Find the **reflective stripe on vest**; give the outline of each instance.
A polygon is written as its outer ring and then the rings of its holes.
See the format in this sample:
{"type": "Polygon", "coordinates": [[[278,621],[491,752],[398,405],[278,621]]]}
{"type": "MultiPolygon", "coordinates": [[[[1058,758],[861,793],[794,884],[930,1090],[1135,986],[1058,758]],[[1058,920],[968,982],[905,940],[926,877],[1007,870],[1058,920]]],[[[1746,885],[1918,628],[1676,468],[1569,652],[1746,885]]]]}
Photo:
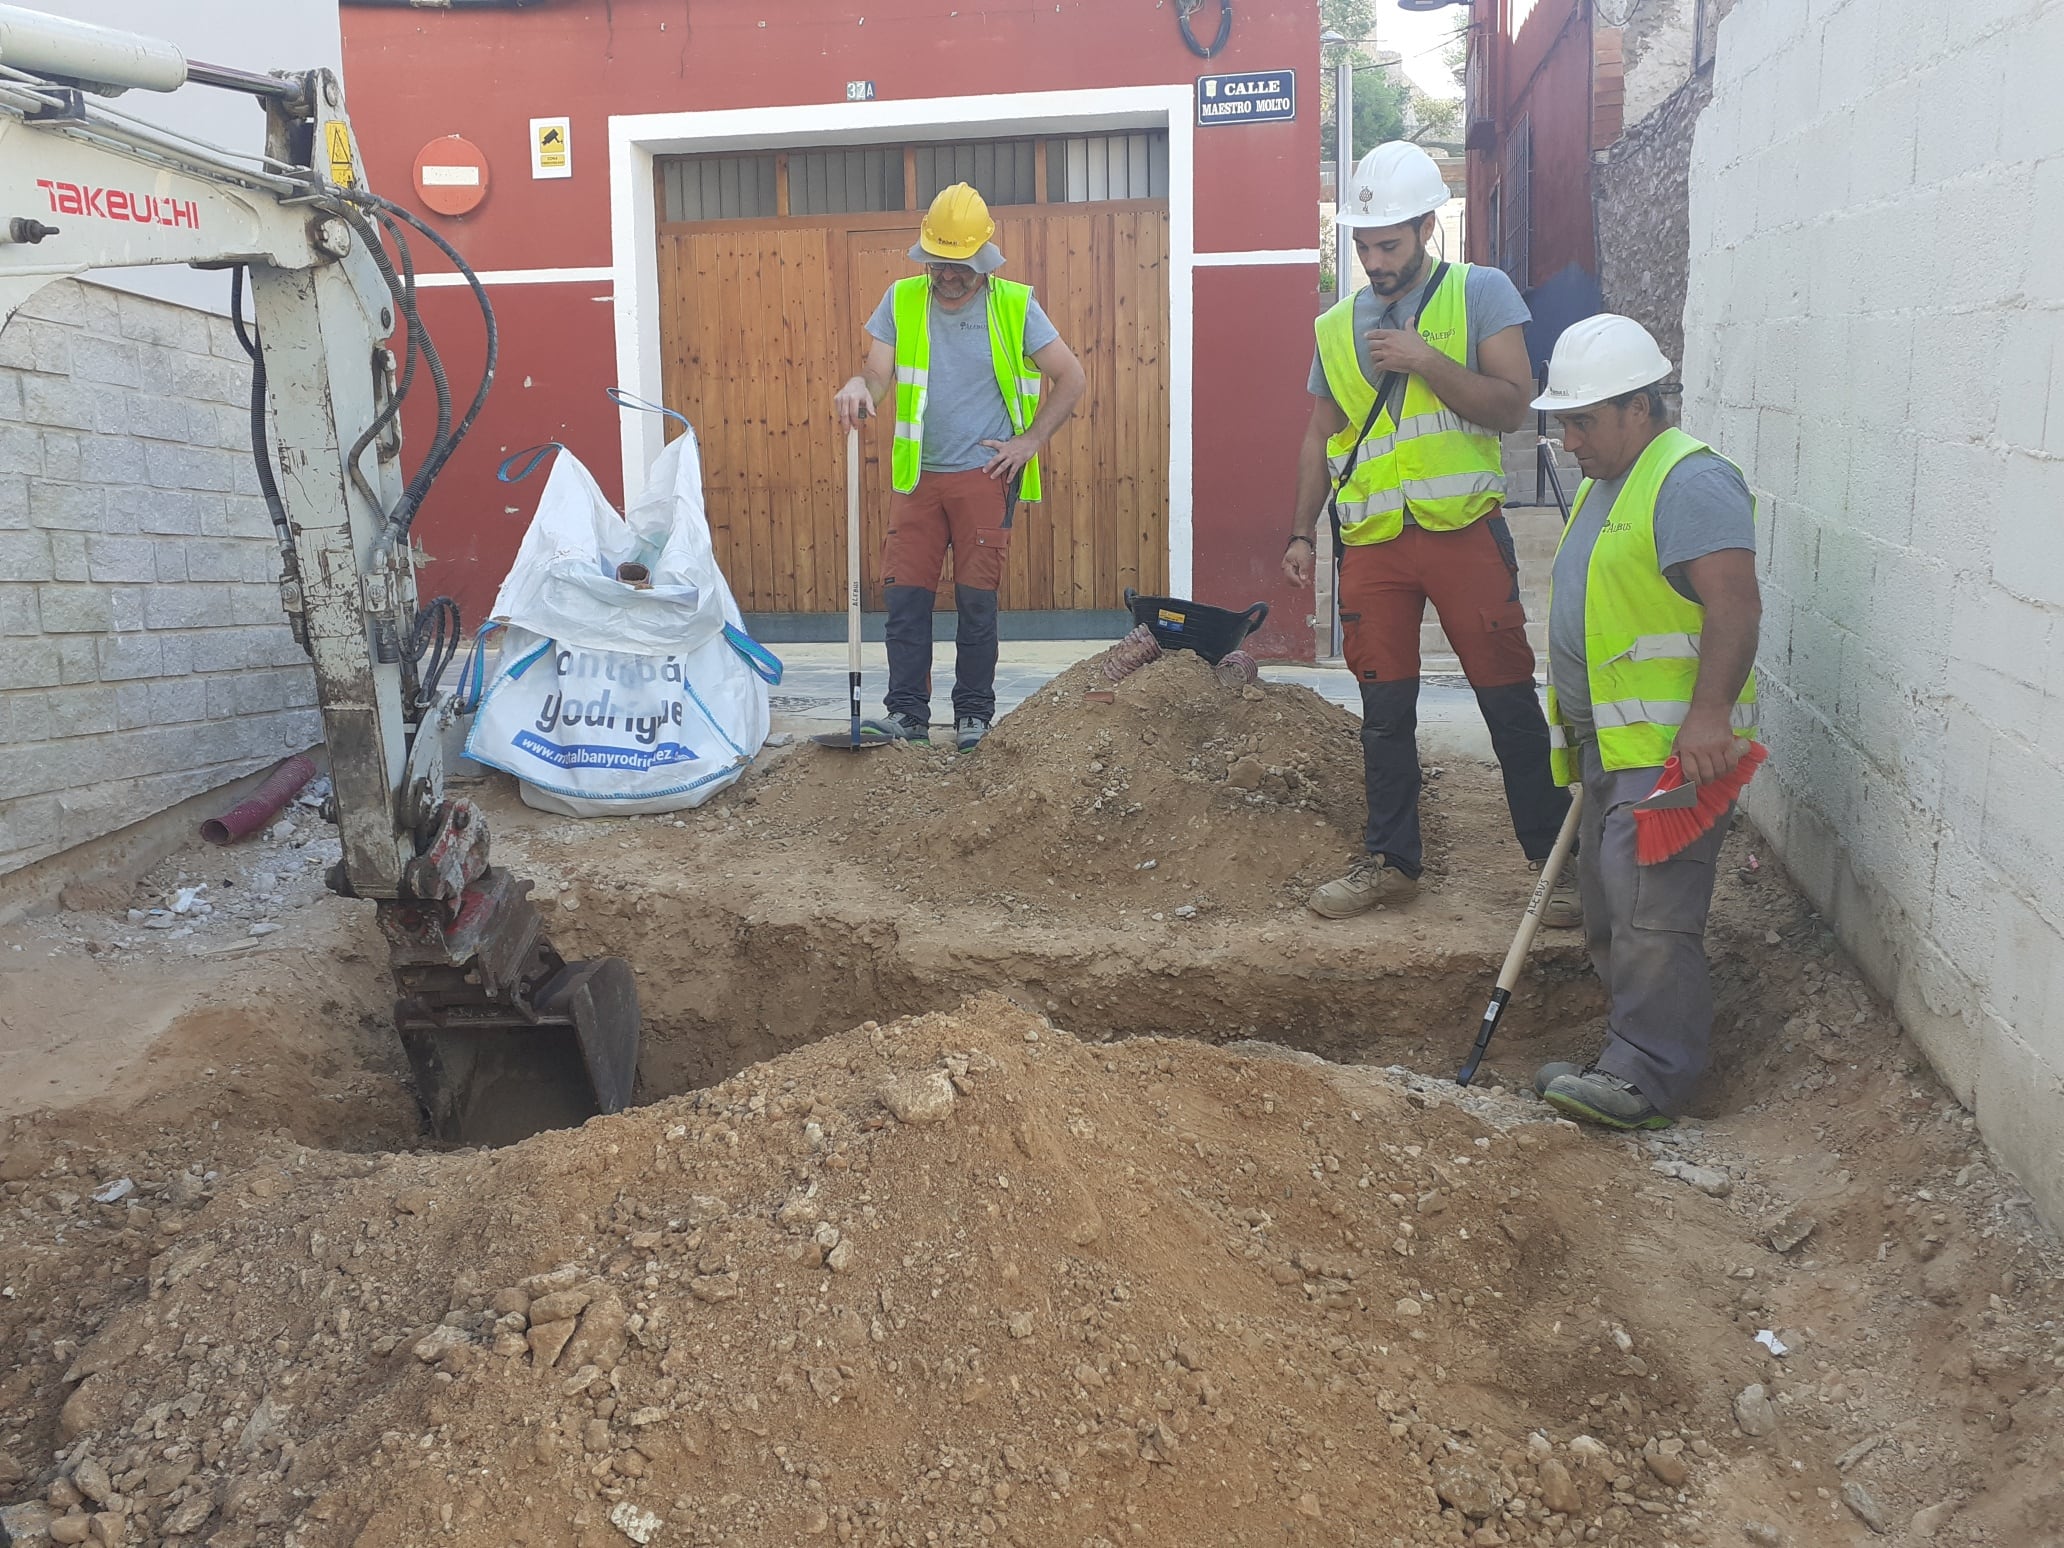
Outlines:
{"type": "MultiPolygon", "coordinates": [[[[897,281],[891,292],[896,335],[895,434],[892,456],[892,487],[906,493],[914,489],[923,468],[923,417],[929,390],[931,285],[925,274],[897,281]]],[[[1036,417],[1041,393],[1041,373],[1024,348],[1032,287],[991,277],[986,302],[993,370],[1009,423],[1015,433],[1023,433],[1036,417]]],[[[1017,494],[1022,503],[1041,499],[1040,461],[1035,457],[1024,467],[1017,494]]]]}
{"type": "MultiPolygon", "coordinates": [[[[1343,543],[1356,546],[1389,541],[1401,532],[1407,503],[1417,524],[1436,531],[1463,528],[1497,508],[1505,492],[1500,437],[1453,412],[1418,375],[1407,376],[1400,421],[1394,422],[1389,404],[1369,422],[1376,395],[1361,366],[1362,343],[1353,327],[1354,296],[1348,296],[1319,318],[1316,327],[1319,353],[1330,391],[1349,424],[1328,441],[1329,472],[1336,485],[1343,543]],[[1345,484],[1338,482],[1364,422],[1370,427],[1345,484]]],[[[1418,328],[1428,344],[1460,365],[1467,361],[1468,321],[1466,294],[1469,266],[1457,264],[1422,308],[1418,328]]]]}
{"type": "MultiPolygon", "coordinates": [[[[1637,459],[1600,533],[1588,564],[1584,628],[1593,724],[1603,765],[1608,771],[1662,766],[1690,709],[1699,669],[1704,607],[1683,597],[1660,571],[1655,544],[1655,504],[1666,476],[1683,458],[1710,448],[1673,427],[1656,438],[1637,459]]],[[[1558,784],[1570,785],[1580,777],[1571,737],[1552,683],[1547,694],[1552,773],[1558,784]]],[[[1757,735],[1756,680],[1752,671],[1729,717],[1736,735],[1757,735]]],[[[1595,487],[1588,479],[1580,486],[1564,542],[1595,487]]]]}

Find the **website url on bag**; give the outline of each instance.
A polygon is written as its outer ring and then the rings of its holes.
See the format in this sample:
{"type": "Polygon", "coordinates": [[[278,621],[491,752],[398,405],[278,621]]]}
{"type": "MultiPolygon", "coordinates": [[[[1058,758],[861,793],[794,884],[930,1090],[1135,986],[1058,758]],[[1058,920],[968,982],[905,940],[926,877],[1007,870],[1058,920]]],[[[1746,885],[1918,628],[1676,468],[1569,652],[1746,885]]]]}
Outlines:
{"type": "Polygon", "coordinates": [[[646,771],[653,768],[698,761],[700,756],[690,748],[678,743],[663,743],[649,749],[632,749],[586,744],[559,744],[550,742],[532,732],[522,731],[512,740],[515,748],[555,767],[646,771]]]}

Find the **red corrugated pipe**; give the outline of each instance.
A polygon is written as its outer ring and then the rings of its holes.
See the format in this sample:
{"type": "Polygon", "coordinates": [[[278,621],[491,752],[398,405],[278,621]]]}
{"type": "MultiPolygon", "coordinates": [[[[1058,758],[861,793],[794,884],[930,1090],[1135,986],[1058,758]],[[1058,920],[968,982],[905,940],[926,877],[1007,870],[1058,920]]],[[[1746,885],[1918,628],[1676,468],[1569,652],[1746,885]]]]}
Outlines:
{"type": "Polygon", "coordinates": [[[296,755],[281,763],[249,798],[218,817],[209,819],[201,825],[200,836],[214,845],[228,845],[239,841],[270,824],[280,811],[318,773],[315,765],[306,755],[296,755]]]}

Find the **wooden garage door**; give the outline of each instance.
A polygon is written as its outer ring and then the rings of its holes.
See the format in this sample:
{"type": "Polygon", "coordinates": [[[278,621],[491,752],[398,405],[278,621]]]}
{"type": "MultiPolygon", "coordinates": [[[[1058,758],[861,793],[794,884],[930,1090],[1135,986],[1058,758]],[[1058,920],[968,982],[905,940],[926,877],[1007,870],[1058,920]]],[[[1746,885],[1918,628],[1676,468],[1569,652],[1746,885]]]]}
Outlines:
{"type": "MultiPolygon", "coordinates": [[[[695,423],[703,450],[707,496],[718,555],[745,612],[835,613],[844,610],[844,443],[829,406],[834,391],[859,367],[864,323],[890,283],[914,271],[906,256],[934,186],[966,168],[969,147],[874,147],[864,152],[696,159],[661,164],[663,210],[702,218],[667,220],[658,239],[666,400],[695,423]]],[[[1033,201],[994,208],[1007,277],[1030,283],[1089,376],[1085,401],[1045,454],[1046,500],[1020,510],[1002,600],[1009,609],[1116,609],[1126,588],[1166,590],[1168,455],[1167,284],[1168,224],[1165,198],[1049,198],[1051,193],[1130,192],[1147,181],[1138,135],[1004,144],[990,153],[1000,162],[1013,147],[1036,147],[1037,163],[1019,157],[1015,182],[1033,201]],[[1106,142],[1120,142],[1107,177],[1083,173],[1084,145],[1103,155],[1106,142]],[[1131,177],[1116,163],[1130,151],[1131,177]]],[[[878,559],[888,506],[889,423],[884,418],[863,431],[863,602],[881,608],[878,559]]],[[[990,173],[1010,189],[1010,169],[990,173]]],[[[941,600],[951,606],[950,566],[941,600]]]]}

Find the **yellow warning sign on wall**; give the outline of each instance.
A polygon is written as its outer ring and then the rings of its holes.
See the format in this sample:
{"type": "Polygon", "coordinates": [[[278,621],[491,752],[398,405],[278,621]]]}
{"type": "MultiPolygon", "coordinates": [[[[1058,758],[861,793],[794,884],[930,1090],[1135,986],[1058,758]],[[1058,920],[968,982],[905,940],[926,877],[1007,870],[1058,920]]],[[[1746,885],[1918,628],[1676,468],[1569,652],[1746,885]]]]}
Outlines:
{"type": "Polygon", "coordinates": [[[570,119],[563,117],[531,119],[533,178],[566,178],[571,176],[570,119]]]}
{"type": "Polygon", "coordinates": [[[327,121],[324,126],[331,181],[342,188],[356,186],[352,144],[348,125],[341,121],[327,121]]]}

